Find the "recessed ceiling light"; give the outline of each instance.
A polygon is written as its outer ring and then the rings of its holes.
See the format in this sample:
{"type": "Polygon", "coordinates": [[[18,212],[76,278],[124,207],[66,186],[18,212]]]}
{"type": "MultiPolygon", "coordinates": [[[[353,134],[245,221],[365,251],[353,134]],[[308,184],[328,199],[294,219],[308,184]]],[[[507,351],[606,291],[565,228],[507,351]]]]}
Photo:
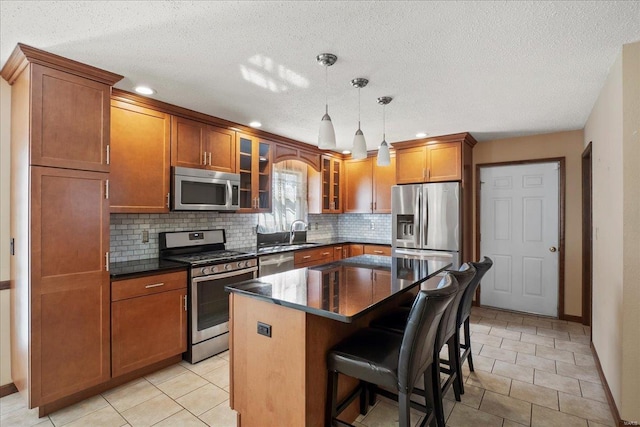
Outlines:
{"type": "Polygon", "coordinates": [[[422,132],[420,132],[416,134],[416,137],[419,138],[423,138],[427,136],[429,134],[422,132]]]}
{"type": "Polygon", "coordinates": [[[254,128],[258,128],[262,126],[263,125],[259,122],[257,121],[253,121],[249,123],[249,126],[254,128]]]}
{"type": "Polygon", "coordinates": [[[349,150],[344,150],[343,149],[342,154],[349,154],[352,152],[349,150]]]}
{"type": "Polygon", "coordinates": [[[157,92],[151,88],[147,86],[136,86],[134,89],[137,93],[145,95],[151,95],[157,92]]]}

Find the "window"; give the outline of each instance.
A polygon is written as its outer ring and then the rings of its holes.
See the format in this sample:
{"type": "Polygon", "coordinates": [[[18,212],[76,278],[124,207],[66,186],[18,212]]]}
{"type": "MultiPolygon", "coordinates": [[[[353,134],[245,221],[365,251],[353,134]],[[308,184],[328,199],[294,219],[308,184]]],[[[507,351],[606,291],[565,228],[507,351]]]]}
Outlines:
{"type": "Polygon", "coordinates": [[[307,222],[308,205],[307,202],[307,164],[296,160],[289,160],[273,164],[272,179],[272,212],[259,214],[258,223],[258,232],[263,233],[268,233],[282,231],[289,231],[292,222],[297,219],[301,219],[307,222]]]}

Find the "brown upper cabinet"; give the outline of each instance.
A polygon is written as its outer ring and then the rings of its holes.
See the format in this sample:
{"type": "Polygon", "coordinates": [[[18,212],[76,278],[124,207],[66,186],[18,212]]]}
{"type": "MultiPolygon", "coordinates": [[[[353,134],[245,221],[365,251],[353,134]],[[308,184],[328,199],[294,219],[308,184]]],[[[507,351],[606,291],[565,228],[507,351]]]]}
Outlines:
{"type": "MultiPolygon", "coordinates": [[[[272,144],[273,150],[273,164],[287,160],[297,160],[306,163],[317,171],[320,169],[321,160],[320,162],[321,155],[317,152],[290,144],[276,143],[272,144]]],[[[297,143],[301,146],[306,144],[297,143]]]]}
{"type": "Polygon", "coordinates": [[[197,121],[176,116],[172,116],[171,165],[175,166],[214,170],[224,172],[235,173],[237,169],[235,132],[228,129],[213,126],[197,121]]]}
{"type": "Polygon", "coordinates": [[[321,156],[321,167],[319,172],[309,168],[308,171],[308,182],[309,192],[308,196],[309,206],[309,213],[317,214],[324,213],[343,213],[343,199],[342,194],[343,170],[344,164],[342,160],[328,155],[321,156]]]}
{"type": "Polygon", "coordinates": [[[461,147],[461,142],[449,142],[445,143],[435,143],[417,147],[413,147],[404,149],[396,147],[397,167],[397,184],[428,182],[457,181],[462,180],[461,171],[462,164],[461,147]]]}
{"type": "Polygon", "coordinates": [[[344,162],[345,170],[345,202],[344,213],[391,213],[391,186],[395,185],[396,169],[396,157],[392,155],[390,166],[377,166],[375,157],[369,157],[365,159],[353,160],[348,160],[344,162]]]}
{"type": "Polygon", "coordinates": [[[104,172],[109,172],[109,114],[104,113],[109,110],[110,94],[110,86],[104,83],[34,63],[31,67],[31,156],[30,163],[34,165],[104,172]]]}
{"type": "Polygon", "coordinates": [[[170,115],[162,112],[116,100],[111,101],[111,133],[110,212],[115,213],[162,213],[169,212],[170,163],[170,132],[171,126],[170,115]]]}
{"type": "Polygon", "coordinates": [[[237,133],[237,145],[238,149],[237,164],[237,170],[240,175],[240,212],[269,212],[271,209],[271,186],[272,182],[271,169],[272,143],[248,134],[237,133]]]}

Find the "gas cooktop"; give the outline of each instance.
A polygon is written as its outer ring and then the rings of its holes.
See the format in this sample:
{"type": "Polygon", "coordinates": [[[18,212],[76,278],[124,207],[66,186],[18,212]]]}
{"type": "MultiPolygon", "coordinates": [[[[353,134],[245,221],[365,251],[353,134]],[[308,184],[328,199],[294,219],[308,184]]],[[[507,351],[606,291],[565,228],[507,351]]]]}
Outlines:
{"type": "Polygon", "coordinates": [[[164,259],[187,263],[194,265],[209,264],[219,262],[226,262],[232,260],[236,260],[253,256],[251,254],[237,251],[227,250],[214,250],[216,251],[211,251],[188,254],[169,256],[164,257],[164,259]]]}

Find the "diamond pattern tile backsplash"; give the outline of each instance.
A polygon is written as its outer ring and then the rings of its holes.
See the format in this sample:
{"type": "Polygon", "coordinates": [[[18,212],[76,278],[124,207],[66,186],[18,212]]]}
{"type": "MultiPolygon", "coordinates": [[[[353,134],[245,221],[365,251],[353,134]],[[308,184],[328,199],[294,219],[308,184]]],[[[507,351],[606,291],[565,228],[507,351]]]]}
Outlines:
{"type": "MultiPolygon", "coordinates": [[[[110,242],[111,262],[117,262],[158,257],[158,233],[168,231],[182,231],[202,229],[226,229],[227,249],[251,248],[256,246],[256,237],[255,228],[258,221],[258,214],[249,214],[206,212],[173,212],[166,214],[110,214],[110,242]],[[148,231],[149,241],[143,244],[143,231],[148,231]]],[[[307,241],[335,238],[354,240],[379,240],[391,243],[391,214],[369,214],[313,215],[309,214],[308,218],[309,228],[307,235],[307,241]]]]}

